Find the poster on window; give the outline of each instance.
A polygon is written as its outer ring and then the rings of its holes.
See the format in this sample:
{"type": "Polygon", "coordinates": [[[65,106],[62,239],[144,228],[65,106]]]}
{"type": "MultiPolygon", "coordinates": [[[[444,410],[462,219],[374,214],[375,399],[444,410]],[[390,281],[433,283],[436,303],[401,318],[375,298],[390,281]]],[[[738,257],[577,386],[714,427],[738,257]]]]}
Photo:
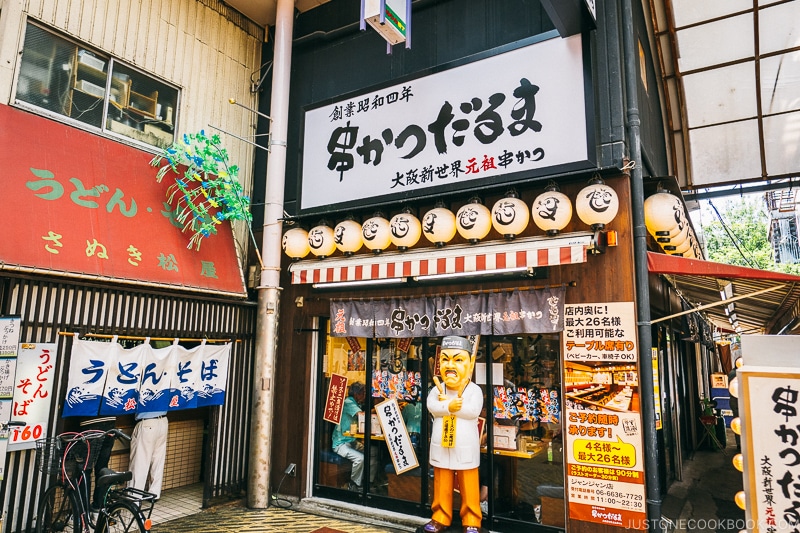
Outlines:
{"type": "Polygon", "coordinates": [[[18,352],[12,416],[13,421],[25,422],[25,426],[15,426],[10,429],[8,447],[10,451],[35,448],[35,441],[48,435],[48,419],[52,396],[58,345],[57,343],[21,343],[18,352]]]}
{"type": "Polygon", "coordinates": [[[588,522],[639,530],[647,528],[643,452],[643,431],[640,411],[636,320],[633,301],[566,305],[562,351],[564,355],[565,459],[567,466],[566,492],[570,518],[588,522]]]}

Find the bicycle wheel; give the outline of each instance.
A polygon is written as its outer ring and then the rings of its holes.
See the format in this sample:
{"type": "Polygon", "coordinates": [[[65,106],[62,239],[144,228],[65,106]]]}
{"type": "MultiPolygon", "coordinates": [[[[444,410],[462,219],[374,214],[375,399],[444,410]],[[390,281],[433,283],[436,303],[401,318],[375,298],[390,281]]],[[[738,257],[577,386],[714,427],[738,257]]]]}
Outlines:
{"type": "Polygon", "coordinates": [[[95,533],[123,533],[137,532],[146,533],[142,517],[137,507],[133,503],[126,501],[116,501],[107,508],[107,515],[101,512],[99,516],[97,525],[95,529],[95,533]]]}
{"type": "Polygon", "coordinates": [[[81,529],[78,519],[75,515],[76,504],[75,495],[72,491],[67,491],[62,485],[54,485],[47,489],[39,504],[36,525],[36,533],[53,533],[58,532],[79,533],[81,529]]]}

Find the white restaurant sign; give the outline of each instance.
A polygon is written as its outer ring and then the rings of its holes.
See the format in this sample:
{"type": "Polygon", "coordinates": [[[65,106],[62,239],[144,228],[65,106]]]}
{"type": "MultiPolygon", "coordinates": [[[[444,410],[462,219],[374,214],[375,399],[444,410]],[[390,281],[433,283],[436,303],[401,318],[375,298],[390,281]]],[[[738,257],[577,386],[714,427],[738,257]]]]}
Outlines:
{"type": "Polygon", "coordinates": [[[798,364],[796,340],[791,336],[742,335],[742,354],[744,365],[738,369],[738,392],[742,426],[742,450],[744,466],[744,487],[746,494],[746,511],[748,530],[757,533],[767,533],[796,530],[800,524],[800,368],[798,364]]]}
{"type": "Polygon", "coordinates": [[[371,205],[378,199],[419,197],[445,190],[472,188],[486,181],[510,181],[592,167],[592,128],[587,126],[587,100],[581,35],[563,39],[556,37],[393,85],[309,108],[305,113],[300,208],[306,212],[321,211],[332,205],[371,205]]]}

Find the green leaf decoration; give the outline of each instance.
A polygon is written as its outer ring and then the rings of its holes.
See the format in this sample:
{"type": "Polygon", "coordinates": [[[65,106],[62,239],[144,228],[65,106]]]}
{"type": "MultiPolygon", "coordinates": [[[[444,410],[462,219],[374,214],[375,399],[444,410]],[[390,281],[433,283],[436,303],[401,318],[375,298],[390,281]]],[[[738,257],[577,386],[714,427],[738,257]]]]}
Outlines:
{"type": "Polygon", "coordinates": [[[187,248],[199,250],[203,239],[217,233],[217,226],[227,220],[241,220],[247,222],[252,237],[250,202],[237,178],[239,166],[229,164],[228,152],[222,146],[218,135],[207,136],[202,129],[199,133],[186,134],[150,161],[151,165],[159,168],[155,178],[160,183],[171,170],[175,182],[169,186],[166,193],[168,205],[174,210],[175,220],[190,237],[187,248]]]}

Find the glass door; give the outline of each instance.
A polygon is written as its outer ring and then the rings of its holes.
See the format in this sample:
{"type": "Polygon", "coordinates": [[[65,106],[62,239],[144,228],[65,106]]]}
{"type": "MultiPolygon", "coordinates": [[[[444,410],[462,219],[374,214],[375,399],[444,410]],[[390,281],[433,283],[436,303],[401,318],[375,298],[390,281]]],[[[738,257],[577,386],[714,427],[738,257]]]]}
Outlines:
{"type": "Polygon", "coordinates": [[[517,335],[492,337],[476,374],[476,381],[486,389],[485,393],[490,402],[491,414],[486,447],[486,468],[482,460],[481,476],[482,491],[487,501],[486,510],[498,529],[530,528],[531,524],[565,527],[563,446],[562,441],[562,394],[559,334],[547,335],[517,335]]]}

